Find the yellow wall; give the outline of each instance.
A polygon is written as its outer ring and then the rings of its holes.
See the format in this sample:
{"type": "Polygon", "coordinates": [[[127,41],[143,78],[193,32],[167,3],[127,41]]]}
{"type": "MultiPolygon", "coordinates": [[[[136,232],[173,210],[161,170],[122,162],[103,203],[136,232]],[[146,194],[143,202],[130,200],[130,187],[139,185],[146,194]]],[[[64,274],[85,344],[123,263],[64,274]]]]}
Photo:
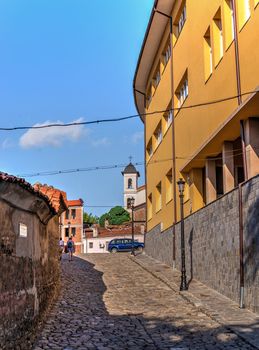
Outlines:
{"type": "MultiPolygon", "coordinates": [[[[173,81],[174,91],[178,86],[187,71],[189,94],[183,105],[187,106],[237,95],[237,86],[234,41],[231,41],[229,11],[224,0],[212,0],[208,1],[198,0],[186,0],[187,18],[182,31],[173,46],[173,81]],[[223,51],[223,58],[215,57],[215,52],[218,48],[213,43],[213,67],[211,76],[206,80],[204,69],[204,37],[209,26],[210,26],[212,40],[219,37],[219,33],[215,28],[215,17],[220,9],[222,15],[223,51]]],[[[195,170],[187,176],[187,174],[181,174],[181,170],[214,133],[216,129],[220,127],[238,106],[238,101],[235,99],[227,102],[201,107],[189,109],[183,109],[175,113],[175,132],[176,180],[180,177],[185,177],[190,186],[186,185],[185,204],[185,215],[198,209],[203,205],[202,191],[200,182],[201,176],[201,170],[195,170]]],[[[164,230],[174,223],[173,209],[174,201],[166,202],[166,174],[172,167],[172,127],[170,127],[159,146],[154,152],[152,156],[147,158],[147,196],[151,194],[153,203],[152,216],[148,222],[148,230],[161,223],[164,230]],[[156,186],[161,181],[162,187],[162,208],[158,213],[155,209],[156,186]]],[[[259,6],[255,7],[255,1],[250,1],[251,16],[238,33],[240,60],[240,71],[242,92],[252,91],[258,86],[259,66],[259,51],[258,47],[259,27],[259,6]]],[[[171,100],[171,62],[169,61],[161,77],[161,81],[153,92],[152,100],[146,111],[150,112],[167,109],[171,100]]],[[[146,117],[146,144],[152,138],[154,139],[154,131],[163,117],[163,113],[146,117]]],[[[164,34],[159,50],[154,58],[154,62],[146,89],[150,85],[163,50],[169,36],[169,27],[164,34]]],[[[178,0],[172,14],[174,23],[182,2],[178,0]]],[[[177,210],[179,220],[179,207],[177,210]]],[[[174,95],[174,100],[178,101],[174,95]]]]}

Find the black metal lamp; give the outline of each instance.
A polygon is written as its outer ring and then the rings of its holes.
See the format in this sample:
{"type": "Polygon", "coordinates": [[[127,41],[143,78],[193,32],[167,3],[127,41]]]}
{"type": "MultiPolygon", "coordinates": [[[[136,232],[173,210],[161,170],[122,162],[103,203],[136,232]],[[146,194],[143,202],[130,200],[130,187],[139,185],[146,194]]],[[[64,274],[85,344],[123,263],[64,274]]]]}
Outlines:
{"type": "Polygon", "coordinates": [[[177,183],[179,191],[180,203],[180,207],[181,227],[181,278],[180,291],[184,291],[189,289],[188,288],[186,276],[185,255],[185,246],[184,227],[184,220],[183,201],[184,195],[185,181],[181,178],[180,178],[177,183]]]}
{"type": "Polygon", "coordinates": [[[131,215],[132,217],[131,216],[132,230],[132,241],[131,254],[134,255],[135,255],[134,244],[134,208],[135,198],[133,197],[130,198],[131,215]]]}

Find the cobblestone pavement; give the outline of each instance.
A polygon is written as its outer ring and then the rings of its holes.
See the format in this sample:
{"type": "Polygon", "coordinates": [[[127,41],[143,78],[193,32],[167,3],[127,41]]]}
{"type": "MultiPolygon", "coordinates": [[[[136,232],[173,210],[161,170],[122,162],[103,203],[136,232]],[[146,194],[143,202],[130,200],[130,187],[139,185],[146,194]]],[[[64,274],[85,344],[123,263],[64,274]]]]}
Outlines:
{"type": "Polygon", "coordinates": [[[54,305],[34,347],[34,350],[51,349],[57,350],[110,349],[170,349],[175,350],[200,349],[255,349],[230,331],[211,319],[188,302],[162,282],[131,260],[127,254],[90,254],[76,258],[69,263],[66,256],[62,262],[62,268],[63,274],[61,295],[54,305]]]}

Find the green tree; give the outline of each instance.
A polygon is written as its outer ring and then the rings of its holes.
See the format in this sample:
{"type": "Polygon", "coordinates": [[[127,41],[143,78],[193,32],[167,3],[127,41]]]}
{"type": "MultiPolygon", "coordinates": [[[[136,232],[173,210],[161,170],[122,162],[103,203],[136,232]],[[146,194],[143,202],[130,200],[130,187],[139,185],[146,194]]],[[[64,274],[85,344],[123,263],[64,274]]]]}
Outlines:
{"type": "Polygon", "coordinates": [[[113,208],[109,211],[109,212],[102,215],[99,220],[99,223],[101,227],[104,227],[105,221],[106,220],[108,220],[109,224],[114,225],[120,225],[126,222],[130,221],[130,216],[128,212],[122,207],[121,206],[117,206],[113,208]]]}
{"type": "Polygon", "coordinates": [[[83,221],[89,224],[93,224],[98,223],[99,219],[96,215],[95,217],[92,213],[87,214],[89,213],[84,212],[83,215],[83,221]]]}

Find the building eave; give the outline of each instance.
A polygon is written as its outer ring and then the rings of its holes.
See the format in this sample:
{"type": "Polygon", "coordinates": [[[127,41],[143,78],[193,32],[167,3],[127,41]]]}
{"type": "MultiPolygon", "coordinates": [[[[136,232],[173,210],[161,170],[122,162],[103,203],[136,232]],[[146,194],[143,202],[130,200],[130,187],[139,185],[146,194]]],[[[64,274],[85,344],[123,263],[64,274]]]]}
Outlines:
{"type": "MultiPolygon", "coordinates": [[[[139,115],[143,115],[145,112],[145,100],[144,96],[140,93],[135,90],[137,90],[145,94],[147,81],[154,61],[155,56],[160,44],[165,30],[168,23],[168,18],[160,14],[155,11],[156,9],[168,15],[171,15],[175,0],[155,0],[154,3],[142,45],[138,59],[133,81],[133,92],[135,105],[139,115]]],[[[144,116],[141,116],[142,121],[144,122],[144,116]]]]}

